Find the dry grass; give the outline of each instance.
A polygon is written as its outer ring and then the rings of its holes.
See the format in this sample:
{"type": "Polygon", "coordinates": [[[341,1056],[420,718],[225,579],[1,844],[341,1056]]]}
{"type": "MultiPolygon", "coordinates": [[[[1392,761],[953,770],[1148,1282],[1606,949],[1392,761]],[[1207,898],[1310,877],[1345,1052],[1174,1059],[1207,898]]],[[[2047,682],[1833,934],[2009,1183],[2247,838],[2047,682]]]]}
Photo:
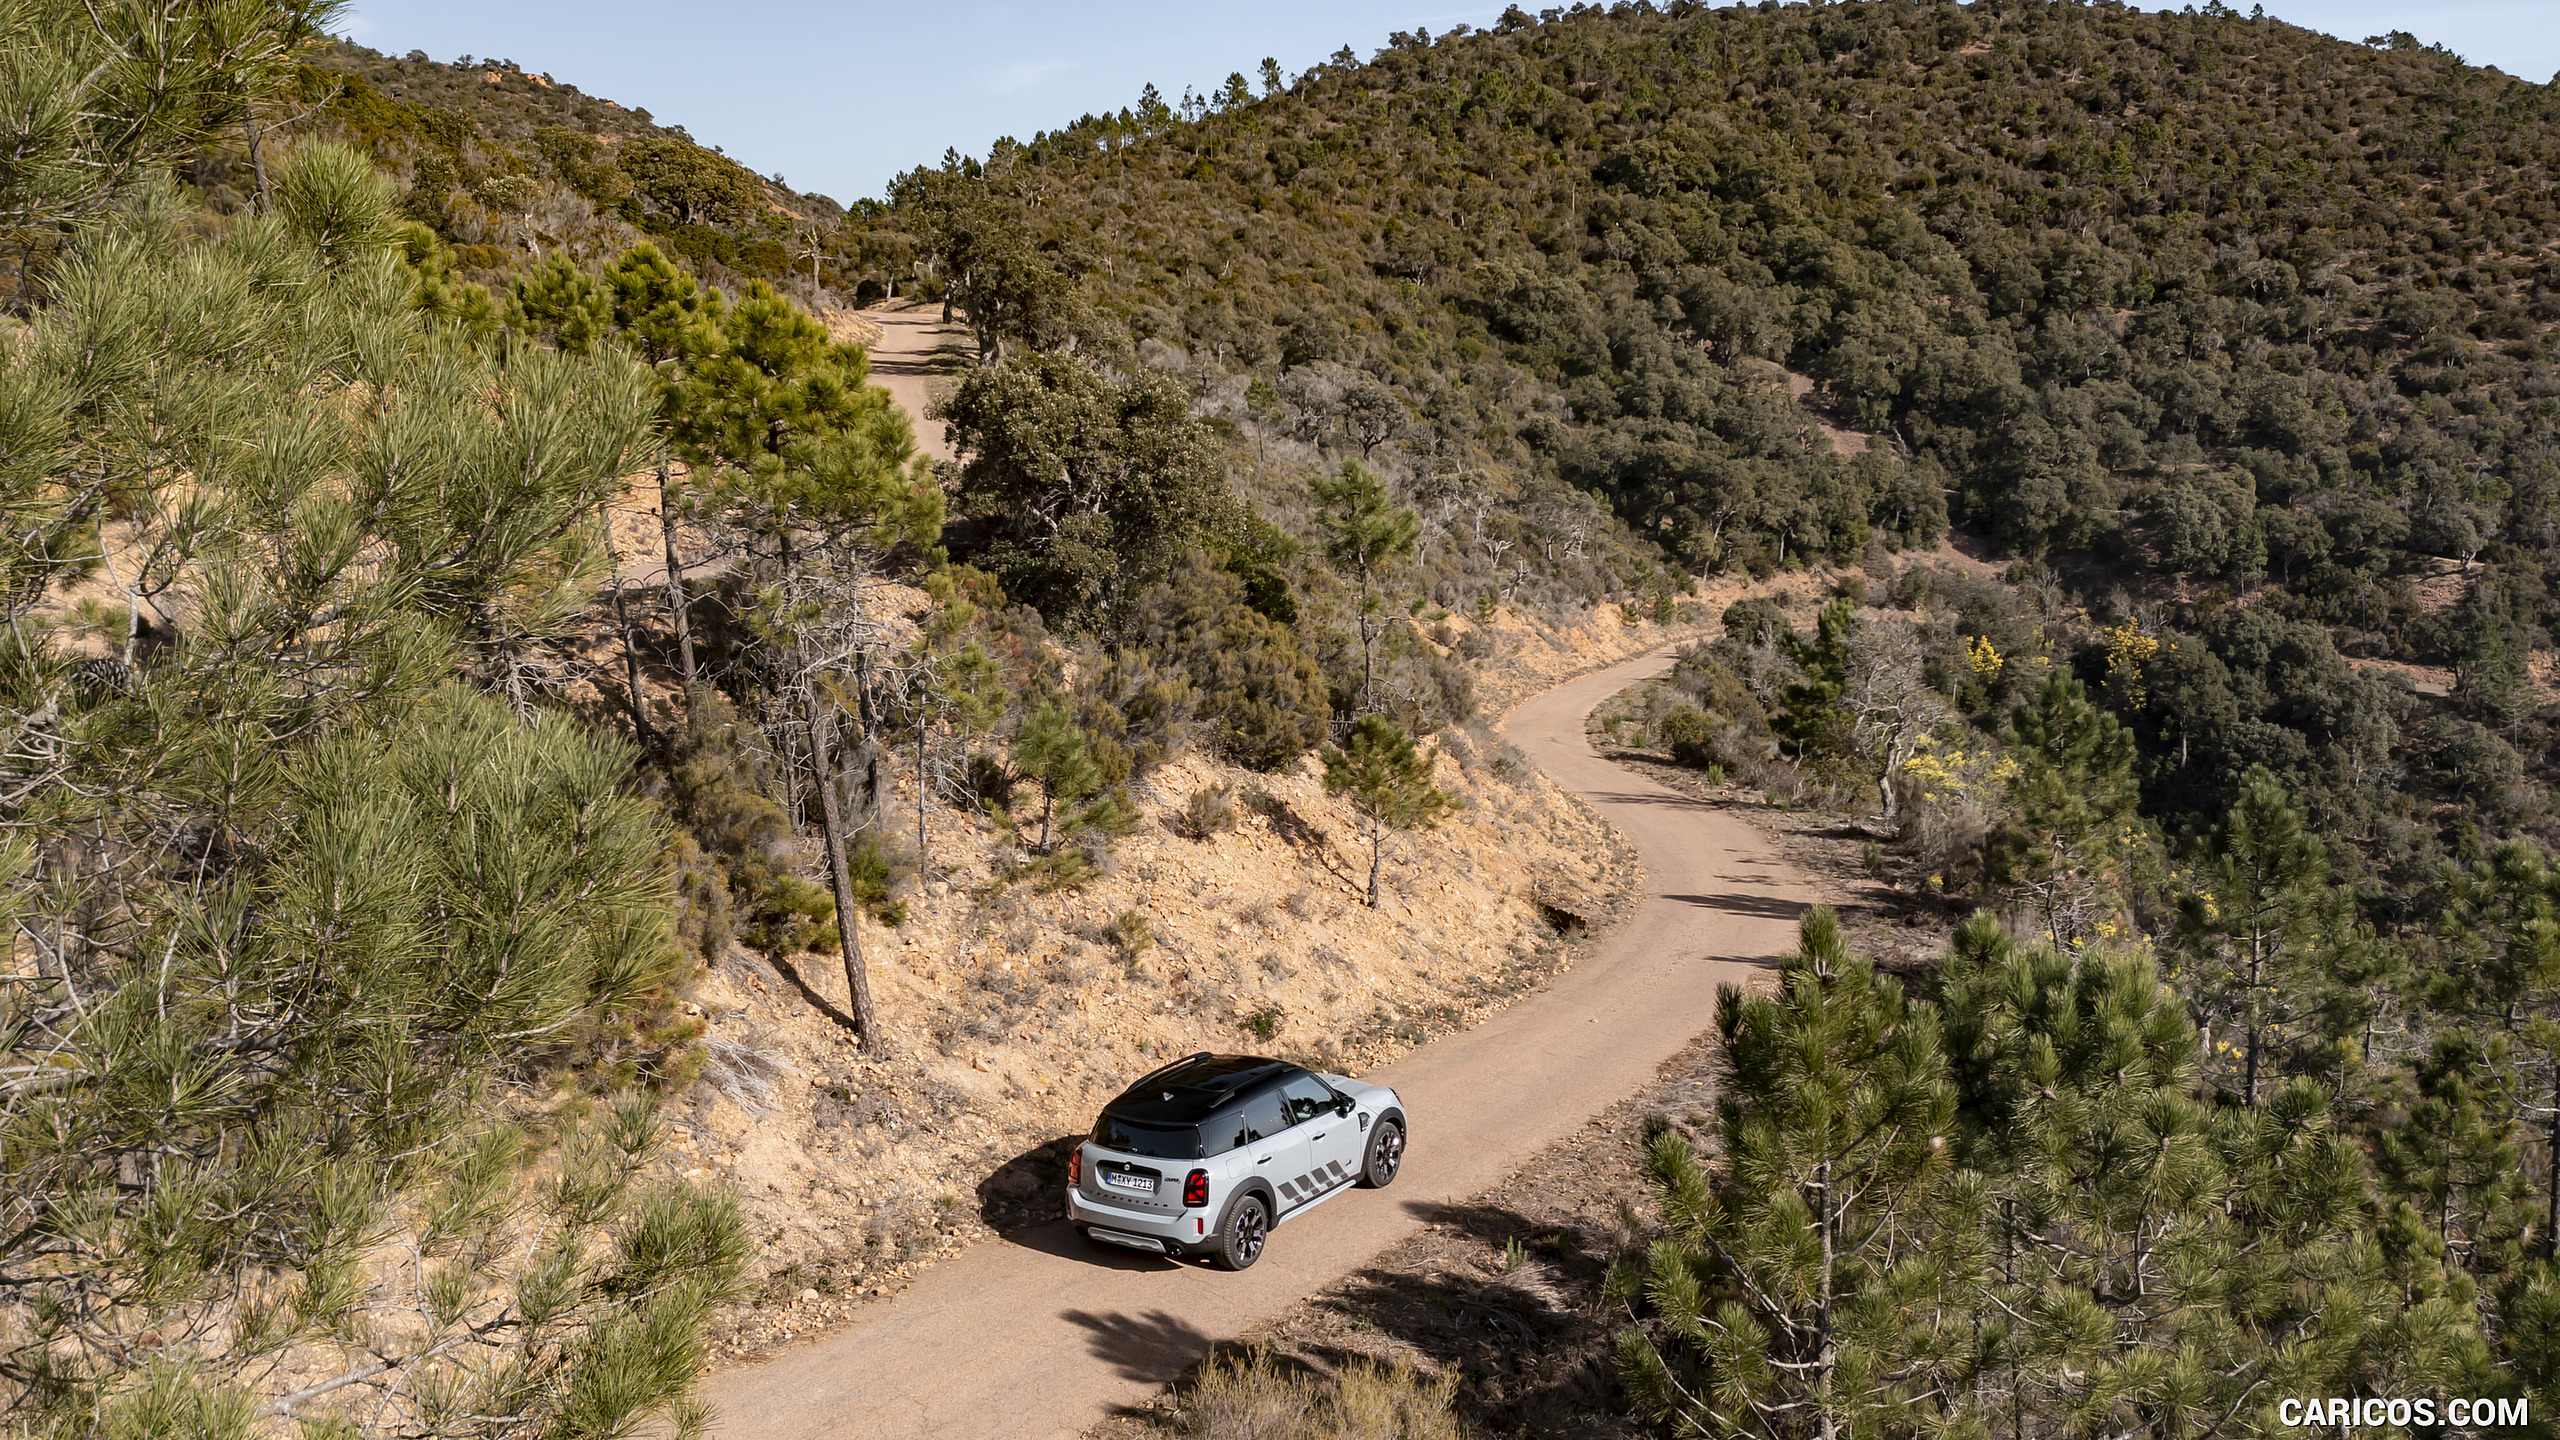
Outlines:
{"type": "Polygon", "coordinates": [[[1267,1351],[1258,1350],[1211,1368],[1185,1401],[1183,1434],[1196,1440],[1458,1440],[1460,1431],[1452,1410],[1456,1386],[1454,1377],[1427,1378],[1408,1366],[1353,1360],[1332,1377],[1273,1364],[1267,1351]]]}

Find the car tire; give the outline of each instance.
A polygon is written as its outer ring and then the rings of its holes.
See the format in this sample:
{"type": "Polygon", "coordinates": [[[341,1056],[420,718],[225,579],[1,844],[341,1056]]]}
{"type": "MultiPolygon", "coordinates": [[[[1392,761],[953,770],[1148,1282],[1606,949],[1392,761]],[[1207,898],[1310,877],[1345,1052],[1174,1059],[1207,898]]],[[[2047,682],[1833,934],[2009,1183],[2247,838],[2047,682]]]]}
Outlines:
{"type": "Polygon", "coordinates": [[[1360,1183],[1367,1188],[1383,1188],[1391,1184],[1400,1171],[1406,1140],[1404,1127],[1400,1118],[1392,1115],[1380,1119],[1371,1129],[1360,1183]]]}
{"type": "Polygon", "coordinates": [[[1259,1258],[1267,1244],[1270,1222],[1268,1205],[1258,1194],[1249,1192],[1239,1196],[1228,1206],[1211,1244],[1211,1254],[1219,1267],[1232,1271],[1241,1271],[1251,1267],[1259,1258]]]}

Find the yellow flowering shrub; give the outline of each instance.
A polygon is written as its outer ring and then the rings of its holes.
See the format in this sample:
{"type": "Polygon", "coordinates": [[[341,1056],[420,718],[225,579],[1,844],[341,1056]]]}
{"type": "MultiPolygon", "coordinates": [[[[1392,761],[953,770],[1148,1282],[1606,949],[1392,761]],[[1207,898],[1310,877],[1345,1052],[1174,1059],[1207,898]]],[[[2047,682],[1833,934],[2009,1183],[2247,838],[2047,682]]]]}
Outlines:
{"type": "Polygon", "coordinates": [[[2130,709],[2140,710],[2148,699],[2144,684],[2144,668],[2161,652],[2162,643],[2157,637],[2143,633],[2137,620],[2129,618],[2104,631],[2107,638],[2107,690],[2130,709]]]}
{"type": "Polygon", "coordinates": [[[2004,658],[1992,644],[1987,636],[1977,636],[1969,643],[1967,655],[1968,664],[1975,676],[1986,681],[1997,675],[2004,663],[2004,658]]]}
{"type": "Polygon", "coordinates": [[[1997,745],[1959,727],[1949,727],[1919,741],[1917,752],[1898,769],[1895,779],[1903,794],[1903,834],[1912,844],[1915,857],[1933,869],[1964,865],[1986,834],[2005,788],[2017,772],[2017,765],[1997,745]]]}
{"type": "Polygon", "coordinates": [[[1925,802],[1960,801],[1996,794],[2017,772],[2016,763],[1994,746],[1987,745],[1971,750],[1940,742],[1936,737],[1925,737],[1917,742],[1920,751],[1902,766],[1901,773],[1918,788],[1918,798],[1925,802]]]}

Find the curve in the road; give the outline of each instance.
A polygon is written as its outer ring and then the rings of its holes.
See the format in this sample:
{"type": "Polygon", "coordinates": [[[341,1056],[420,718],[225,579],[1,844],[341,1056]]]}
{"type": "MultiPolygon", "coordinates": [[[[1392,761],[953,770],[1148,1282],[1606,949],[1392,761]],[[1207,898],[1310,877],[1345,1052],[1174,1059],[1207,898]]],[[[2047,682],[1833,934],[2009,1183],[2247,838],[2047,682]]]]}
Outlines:
{"type": "Polygon", "coordinates": [[[1141,1401],[1210,1348],[1345,1275],[1491,1184],[1650,1080],[1659,1065],[1712,1023],[1717,985],[1741,980],[1792,945],[1794,917],[1814,898],[1811,885],[1747,822],[1604,761],[1585,742],[1585,717],[1601,700],[1669,666],[1662,654],[1603,669],[1537,695],[1511,713],[1504,734],[1557,784],[1586,798],[1637,846],[1649,892],[1628,920],[1543,990],[1474,1028],[1425,1046],[1372,1076],[1398,1088],[1412,1115],[1412,1151],[1392,1189],[1355,1192],[1277,1230],[1262,1262],[1243,1274],[1088,1248],[1061,1221],[980,1245],[925,1273],[913,1287],[837,1332],[706,1382],[721,1436],[809,1440],[1078,1436],[1116,1407],[1141,1401]]]}

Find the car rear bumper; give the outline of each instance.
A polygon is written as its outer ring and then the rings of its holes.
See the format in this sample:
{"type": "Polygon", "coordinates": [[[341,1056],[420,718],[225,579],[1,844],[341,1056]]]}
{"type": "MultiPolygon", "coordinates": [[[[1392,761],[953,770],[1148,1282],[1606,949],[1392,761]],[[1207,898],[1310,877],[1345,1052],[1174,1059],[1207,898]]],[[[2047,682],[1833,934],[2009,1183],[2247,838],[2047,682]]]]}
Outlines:
{"type": "MultiPolygon", "coordinates": [[[[1207,1243],[1206,1226],[1210,1215],[1206,1209],[1191,1209],[1170,1215],[1103,1204],[1077,1191],[1067,1191],[1067,1217],[1072,1223],[1101,1233],[1096,1237],[1124,1244],[1116,1237],[1125,1236],[1142,1241],[1151,1240],[1168,1249],[1193,1249],[1207,1243]]],[[[1147,1249],[1142,1243],[1132,1248],[1147,1249]]]]}

